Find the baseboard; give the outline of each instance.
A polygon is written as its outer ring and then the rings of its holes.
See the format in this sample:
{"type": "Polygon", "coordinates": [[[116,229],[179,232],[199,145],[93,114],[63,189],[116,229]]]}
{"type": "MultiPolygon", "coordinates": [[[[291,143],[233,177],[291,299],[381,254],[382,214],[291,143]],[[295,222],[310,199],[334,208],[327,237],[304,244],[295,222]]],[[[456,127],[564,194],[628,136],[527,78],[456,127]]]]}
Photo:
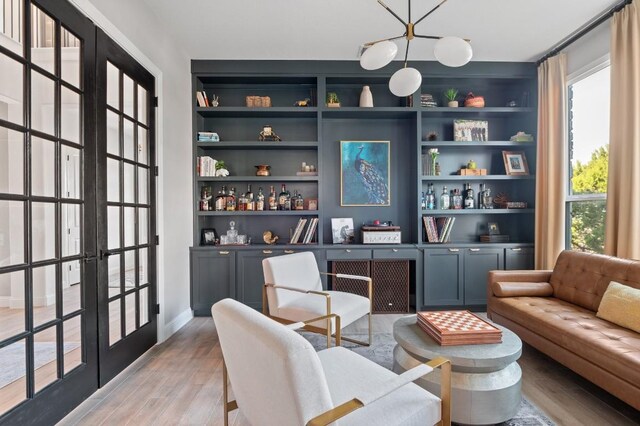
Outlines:
{"type": "Polygon", "coordinates": [[[167,339],[172,335],[179,330],[190,321],[193,317],[193,311],[189,308],[181,313],[171,321],[165,325],[164,330],[164,335],[159,342],[163,341],[167,339]]]}
{"type": "Polygon", "coordinates": [[[0,308],[8,308],[10,305],[10,301],[11,297],[9,296],[0,296],[0,308]]]}

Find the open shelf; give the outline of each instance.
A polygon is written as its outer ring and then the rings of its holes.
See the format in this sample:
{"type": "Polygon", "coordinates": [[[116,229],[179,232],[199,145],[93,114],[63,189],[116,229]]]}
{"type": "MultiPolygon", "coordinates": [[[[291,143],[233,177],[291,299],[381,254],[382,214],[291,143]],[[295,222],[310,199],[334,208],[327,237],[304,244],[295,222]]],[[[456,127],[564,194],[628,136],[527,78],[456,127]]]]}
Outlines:
{"type": "Polygon", "coordinates": [[[508,214],[531,214],[535,212],[535,210],[530,208],[524,209],[497,209],[463,209],[431,210],[422,210],[422,216],[440,216],[463,215],[485,215],[508,214]]]}
{"type": "Polygon", "coordinates": [[[211,181],[220,182],[288,182],[315,182],[319,180],[319,176],[239,176],[217,177],[204,177],[198,176],[196,181],[203,182],[207,182],[211,181]]]}
{"type": "Polygon", "coordinates": [[[536,142],[524,142],[502,141],[490,141],[484,142],[474,141],[470,142],[464,141],[422,141],[419,146],[426,147],[472,147],[476,148],[495,147],[512,147],[516,146],[525,147],[532,147],[536,146],[536,142]]]}
{"type": "Polygon", "coordinates": [[[302,210],[280,211],[272,211],[267,211],[196,211],[197,216],[319,216],[319,210],[302,210]]]}
{"type": "Polygon", "coordinates": [[[283,118],[288,117],[294,118],[299,117],[317,117],[317,107],[195,107],[196,114],[206,118],[211,117],[279,117],[283,118]]]}
{"type": "Polygon", "coordinates": [[[318,149],[318,141],[281,141],[277,142],[267,141],[222,141],[220,142],[196,142],[196,147],[204,149],[232,149],[236,150],[241,149],[246,149],[250,150],[257,149],[267,149],[271,150],[284,149],[318,149]]]}
{"type": "Polygon", "coordinates": [[[462,107],[451,108],[449,107],[421,107],[420,110],[423,116],[452,115],[474,116],[497,115],[505,115],[529,113],[534,112],[534,109],[529,107],[486,107],[482,108],[462,107]]]}
{"type": "Polygon", "coordinates": [[[422,181],[473,181],[486,180],[490,181],[505,180],[535,180],[535,175],[488,175],[468,176],[452,175],[430,176],[424,175],[421,177],[422,181]]]}
{"type": "Polygon", "coordinates": [[[365,107],[343,107],[335,108],[321,107],[322,117],[325,118],[357,118],[370,119],[393,118],[408,118],[415,117],[417,109],[412,107],[373,107],[369,108],[365,107]]]}

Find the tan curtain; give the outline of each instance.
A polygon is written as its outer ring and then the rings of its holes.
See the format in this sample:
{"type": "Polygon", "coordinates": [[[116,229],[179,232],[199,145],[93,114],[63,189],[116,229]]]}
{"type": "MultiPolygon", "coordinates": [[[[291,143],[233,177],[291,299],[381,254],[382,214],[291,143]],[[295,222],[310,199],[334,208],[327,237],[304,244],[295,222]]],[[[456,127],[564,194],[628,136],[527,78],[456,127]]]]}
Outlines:
{"type": "Polygon", "coordinates": [[[640,9],[636,0],[619,12],[613,15],[611,37],[611,106],[609,164],[609,172],[607,194],[607,214],[605,240],[605,253],[625,258],[640,259],[640,9]]]}
{"type": "Polygon", "coordinates": [[[566,54],[559,54],[548,59],[538,67],[538,133],[536,184],[535,235],[535,261],[536,269],[552,269],[559,254],[565,247],[565,188],[567,164],[566,153],[567,119],[566,76],[566,54]]]}

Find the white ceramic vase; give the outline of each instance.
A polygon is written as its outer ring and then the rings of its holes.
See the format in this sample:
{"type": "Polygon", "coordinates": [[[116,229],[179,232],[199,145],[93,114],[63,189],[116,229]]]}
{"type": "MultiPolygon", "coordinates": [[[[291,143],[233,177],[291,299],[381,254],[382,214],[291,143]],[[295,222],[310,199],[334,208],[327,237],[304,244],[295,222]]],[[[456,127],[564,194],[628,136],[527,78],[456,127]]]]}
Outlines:
{"type": "Polygon", "coordinates": [[[369,86],[363,86],[362,93],[361,91],[359,106],[362,107],[373,107],[373,99],[371,91],[369,86]]]}

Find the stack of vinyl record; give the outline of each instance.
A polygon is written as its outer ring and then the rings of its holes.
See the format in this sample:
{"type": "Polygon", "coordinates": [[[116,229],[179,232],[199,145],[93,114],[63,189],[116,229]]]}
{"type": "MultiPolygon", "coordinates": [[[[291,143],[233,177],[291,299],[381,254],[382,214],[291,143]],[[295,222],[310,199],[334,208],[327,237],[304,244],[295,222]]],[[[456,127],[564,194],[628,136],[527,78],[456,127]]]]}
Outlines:
{"type": "Polygon", "coordinates": [[[438,107],[437,102],[436,102],[431,94],[421,94],[421,106],[424,107],[438,107]]]}
{"type": "Polygon", "coordinates": [[[417,317],[417,325],[439,344],[443,346],[482,344],[494,344],[502,342],[502,331],[487,321],[468,311],[438,311],[430,312],[418,312],[417,317]]]}

